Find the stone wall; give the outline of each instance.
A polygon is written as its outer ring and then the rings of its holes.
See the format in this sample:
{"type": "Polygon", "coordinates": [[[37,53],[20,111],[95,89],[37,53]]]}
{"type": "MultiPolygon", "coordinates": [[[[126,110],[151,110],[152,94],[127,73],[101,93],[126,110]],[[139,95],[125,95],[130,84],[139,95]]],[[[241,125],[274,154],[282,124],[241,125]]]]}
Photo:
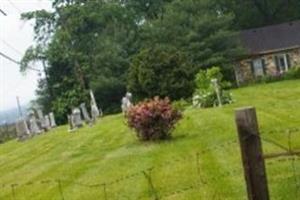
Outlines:
{"type": "Polygon", "coordinates": [[[294,66],[300,67],[300,49],[298,48],[299,49],[295,49],[284,51],[273,53],[266,54],[258,56],[252,56],[246,59],[244,59],[237,63],[235,67],[235,72],[237,84],[240,85],[253,81],[255,78],[252,72],[251,67],[251,61],[258,58],[262,58],[265,60],[265,64],[266,74],[269,75],[274,75],[278,73],[276,65],[275,56],[277,54],[289,54],[291,66],[296,67],[294,66]]]}

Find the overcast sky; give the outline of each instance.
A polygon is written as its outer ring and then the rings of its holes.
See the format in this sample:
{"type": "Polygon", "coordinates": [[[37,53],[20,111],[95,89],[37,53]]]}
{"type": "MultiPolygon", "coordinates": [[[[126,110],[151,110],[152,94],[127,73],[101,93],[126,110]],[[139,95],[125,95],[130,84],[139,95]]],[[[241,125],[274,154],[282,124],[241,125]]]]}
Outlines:
{"type": "MultiPolygon", "coordinates": [[[[33,43],[33,22],[25,22],[20,19],[20,13],[30,11],[41,9],[45,9],[47,10],[51,9],[51,0],[0,0],[0,8],[8,15],[6,16],[0,13],[0,51],[19,61],[27,48],[33,43]]],[[[0,56],[0,111],[16,107],[16,96],[19,96],[22,104],[27,103],[35,97],[35,90],[37,86],[38,73],[34,71],[29,72],[25,75],[22,75],[19,71],[19,66],[11,62],[0,56]]],[[[39,68],[38,64],[36,67],[39,68]]]]}

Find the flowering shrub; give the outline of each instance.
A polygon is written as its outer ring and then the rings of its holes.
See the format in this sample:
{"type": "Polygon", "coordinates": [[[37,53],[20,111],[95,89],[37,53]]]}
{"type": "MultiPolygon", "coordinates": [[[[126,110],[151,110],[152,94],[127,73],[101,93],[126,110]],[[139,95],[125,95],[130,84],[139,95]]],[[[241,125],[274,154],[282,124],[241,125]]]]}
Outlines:
{"type": "Polygon", "coordinates": [[[232,85],[230,83],[223,80],[223,76],[219,67],[213,67],[207,70],[200,70],[196,77],[195,84],[196,82],[196,88],[193,99],[193,105],[196,107],[211,107],[219,105],[219,103],[224,104],[229,104],[233,102],[231,93],[227,90],[224,90],[232,85]],[[220,99],[218,99],[217,91],[218,89],[220,99]],[[213,84],[213,80],[215,80],[215,84],[213,84]]]}
{"type": "Polygon", "coordinates": [[[130,108],[126,114],[128,125],[135,130],[139,139],[144,141],[151,140],[161,140],[170,138],[172,130],[174,129],[175,125],[182,117],[181,112],[173,108],[168,98],[162,99],[156,97],[153,99],[144,101],[130,108]]]}

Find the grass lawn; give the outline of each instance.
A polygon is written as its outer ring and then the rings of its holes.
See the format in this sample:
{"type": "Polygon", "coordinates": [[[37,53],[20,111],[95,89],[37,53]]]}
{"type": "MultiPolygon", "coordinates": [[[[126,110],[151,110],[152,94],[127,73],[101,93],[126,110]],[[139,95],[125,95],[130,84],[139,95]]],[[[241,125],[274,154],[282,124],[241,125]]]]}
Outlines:
{"type": "MultiPolygon", "coordinates": [[[[287,147],[289,139],[286,129],[300,127],[300,81],[286,81],[270,84],[253,86],[234,90],[233,93],[236,103],[222,108],[202,109],[188,108],[184,114],[184,118],[177,127],[172,140],[158,143],[141,143],[137,141],[133,132],[127,128],[121,115],[108,116],[102,119],[93,128],[85,127],[74,133],[68,133],[66,126],[60,127],[45,135],[41,135],[22,143],[13,141],[0,145],[0,200],[62,200],[62,194],[65,200],[92,200],[96,199],[119,200],[132,200],[155,199],[155,195],[160,199],[172,200],[225,199],[241,200],[247,197],[234,118],[234,108],[251,105],[256,107],[262,136],[287,147]],[[153,188],[149,186],[151,181],[153,188]],[[143,169],[146,175],[142,173],[143,169]]],[[[300,199],[300,178],[299,174],[300,166],[300,160],[290,160],[274,159],[266,162],[271,199],[300,199]]],[[[284,151],[271,143],[263,142],[264,152],[269,153],[284,151]]],[[[294,131],[291,138],[293,148],[300,149],[300,132],[294,131]]]]}

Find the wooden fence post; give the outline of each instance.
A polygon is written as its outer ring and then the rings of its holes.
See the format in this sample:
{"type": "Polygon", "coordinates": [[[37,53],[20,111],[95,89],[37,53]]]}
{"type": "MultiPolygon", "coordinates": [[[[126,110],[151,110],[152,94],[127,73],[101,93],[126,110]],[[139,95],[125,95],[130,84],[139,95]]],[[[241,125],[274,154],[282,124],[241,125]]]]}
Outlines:
{"type": "Polygon", "coordinates": [[[258,125],[255,108],[251,107],[241,108],[236,110],[236,123],[240,144],[242,159],[244,169],[245,179],[247,184],[248,200],[269,200],[269,194],[265,166],[261,142],[259,135],[258,125]]]}

